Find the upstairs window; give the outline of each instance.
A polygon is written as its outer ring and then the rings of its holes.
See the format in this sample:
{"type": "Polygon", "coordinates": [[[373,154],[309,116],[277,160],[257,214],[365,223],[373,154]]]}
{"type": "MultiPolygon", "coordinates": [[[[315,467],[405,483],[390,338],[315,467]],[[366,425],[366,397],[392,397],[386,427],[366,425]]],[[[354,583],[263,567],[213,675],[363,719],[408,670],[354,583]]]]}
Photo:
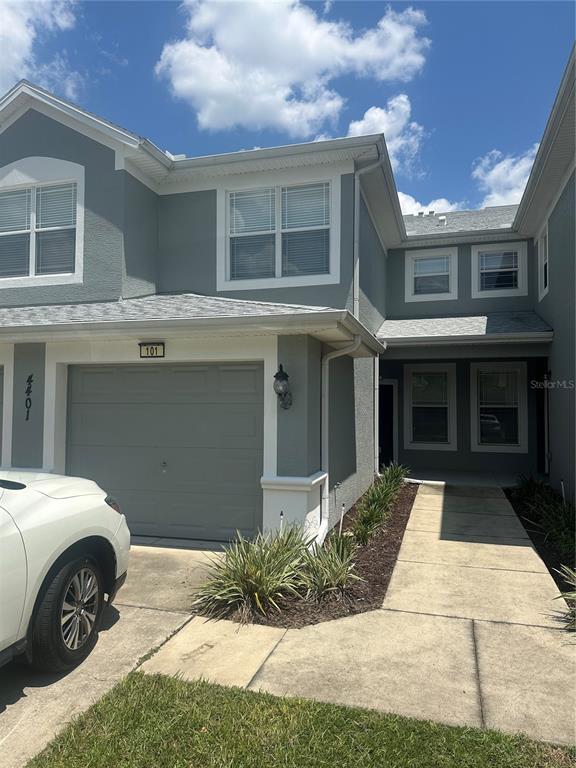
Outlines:
{"type": "Polygon", "coordinates": [[[527,295],[527,274],[526,243],[515,243],[511,244],[479,246],[472,246],[472,298],[485,298],[527,295]]]}
{"type": "Polygon", "coordinates": [[[457,248],[434,249],[419,251],[407,251],[405,258],[405,298],[406,302],[457,299],[458,276],[457,269],[457,248]]]}
{"type": "Polygon", "coordinates": [[[219,274],[219,288],[234,289],[314,284],[337,282],[339,277],[333,251],[336,244],[334,237],[335,225],[333,211],[335,204],[332,193],[333,185],[328,181],[294,185],[268,186],[246,190],[228,191],[226,195],[226,210],[227,230],[224,275],[219,274]]]}
{"type": "Polygon", "coordinates": [[[548,233],[547,223],[537,241],[538,261],[538,276],[539,300],[542,300],[544,296],[548,293],[549,283],[549,256],[548,233]]]}
{"type": "Polygon", "coordinates": [[[4,191],[0,191],[0,279],[36,276],[72,274],[75,270],[76,245],[77,184],[73,183],[41,185],[4,191]]]}

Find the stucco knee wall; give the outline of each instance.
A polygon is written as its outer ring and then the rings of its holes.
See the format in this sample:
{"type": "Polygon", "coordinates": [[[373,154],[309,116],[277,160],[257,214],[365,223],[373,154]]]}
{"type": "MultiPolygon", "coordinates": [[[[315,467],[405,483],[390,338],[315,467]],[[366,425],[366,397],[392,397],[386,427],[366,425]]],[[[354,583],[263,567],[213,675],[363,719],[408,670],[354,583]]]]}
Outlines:
{"type": "Polygon", "coordinates": [[[374,480],[374,429],[373,362],[372,358],[357,358],[342,357],[332,360],[330,374],[330,437],[329,473],[330,483],[329,527],[336,525],[340,518],[342,503],[347,511],[366,490],[374,480]]]}

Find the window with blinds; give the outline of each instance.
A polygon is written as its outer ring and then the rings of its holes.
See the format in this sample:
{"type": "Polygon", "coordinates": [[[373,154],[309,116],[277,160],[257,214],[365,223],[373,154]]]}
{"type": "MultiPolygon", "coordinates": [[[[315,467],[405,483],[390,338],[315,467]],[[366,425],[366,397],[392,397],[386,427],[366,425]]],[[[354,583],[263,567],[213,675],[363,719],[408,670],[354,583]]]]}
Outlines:
{"type": "Polygon", "coordinates": [[[56,185],[46,185],[0,192],[0,278],[64,274],[74,273],[75,268],[77,189],[76,182],[56,185]]]}
{"type": "Polygon", "coordinates": [[[328,182],[313,184],[265,188],[229,193],[229,263],[228,268],[230,280],[244,280],[328,274],[330,265],[330,186],[328,182]]]}

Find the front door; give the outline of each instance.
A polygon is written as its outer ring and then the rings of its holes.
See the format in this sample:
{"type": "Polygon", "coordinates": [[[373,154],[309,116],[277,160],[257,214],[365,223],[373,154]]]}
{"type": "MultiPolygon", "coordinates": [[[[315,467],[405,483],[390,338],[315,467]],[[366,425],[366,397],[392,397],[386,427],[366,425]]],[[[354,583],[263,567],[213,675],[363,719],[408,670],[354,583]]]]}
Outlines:
{"type": "Polygon", "coordinates": [[[380,438],[379,455],[379,462],[380,466],[386,466],[397,459],[397,447],[396,445],[397,433],[396,415],[397,403],[395,402],[397,389],[395,381],[389,380],[385,380],[380,382],[379,397],[379,434],[380,438]]]}

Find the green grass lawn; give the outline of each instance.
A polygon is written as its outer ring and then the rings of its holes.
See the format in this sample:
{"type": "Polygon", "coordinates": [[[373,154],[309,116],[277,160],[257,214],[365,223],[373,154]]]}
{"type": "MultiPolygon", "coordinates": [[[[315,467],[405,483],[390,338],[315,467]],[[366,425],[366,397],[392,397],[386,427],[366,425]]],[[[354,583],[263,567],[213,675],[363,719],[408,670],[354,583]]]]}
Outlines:
{"type": "Polygon", "coordinates": [[[133,673],[84,714],[77,719],[41,754],[29,764],[29,768],[383,768],[564,768],[575,765],[576,750],[542,744],[492,731],[451,727],[397,716],[298,699],[287,699],[199,682],[189,683],[177,679],[133,673]]]}

